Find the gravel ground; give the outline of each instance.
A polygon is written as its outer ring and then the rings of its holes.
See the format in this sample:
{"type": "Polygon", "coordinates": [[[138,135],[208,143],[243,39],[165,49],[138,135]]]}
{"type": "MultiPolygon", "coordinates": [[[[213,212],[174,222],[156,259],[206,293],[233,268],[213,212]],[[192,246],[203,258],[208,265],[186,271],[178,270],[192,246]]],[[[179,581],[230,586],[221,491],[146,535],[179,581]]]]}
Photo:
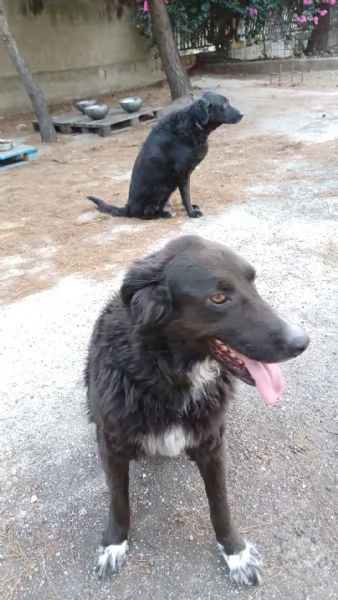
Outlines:
{"type": "MultiPolygon", "coordinates": [[[[120,576],[100,585],[93,576],[93,557],[107,513],[107,491],[96,453],[93,429],[86,423],[82,382],[83,360],[92,325],[102,305],[121,281],[122,272],[105,282],[70,276],[51,289],[1,308],[0,334],[2,343],[0,392],[1,486],[1,535],[0,564],[1,592],[3,599],[122,600],[222,600],[233,597],[248,600],[330,600],[338,597],[338,577],[335,554],[337,546],[335,468],[337,361],[338,252],[337,167],[319,161],[317,167],[302,156],[291,165],[281,157],[272,182],[248,187],[244,201],[228,206],[224,214],[183,222],[172,235],[195,233],[230,245],[257,266],[259,291],[289,320],[304,327],[312,339],[308,351],[295,361],[283,365],[286,387],[279,405],[270,409],[245,384],[238,385],[238,398],[228,412],[229,483],[230,500],[238,527],[260,548],[265,560],[265,584],[259,588],[241,590],[231,586],[215,543],[202,484],[194,467],[183,459],[146,461],[133,465],[131,491],[133,512],[130,557],[120,576]],[[301,176],[289,181],[281,176],[290,168],[301,176]]],[[[292,139],[313,142],[316,137],[335,146],[337,115],[332,108],[332,96],[309,95],[302,118],[280,111],[274,120],[267,105],[267,117],[255,125],[257,132],[289,133],[292,139]],[[318,119],[331,106],[331,119],[318,119]]],[[[244,103],[264,102],[264,93],[248,85],[244,103]]],[[[200,87],[215,87],[215,80],[198,80],[200,87]]],[[[149,251],[165,242],[162,238],[155,244],[149,240],[149,251]]]]}

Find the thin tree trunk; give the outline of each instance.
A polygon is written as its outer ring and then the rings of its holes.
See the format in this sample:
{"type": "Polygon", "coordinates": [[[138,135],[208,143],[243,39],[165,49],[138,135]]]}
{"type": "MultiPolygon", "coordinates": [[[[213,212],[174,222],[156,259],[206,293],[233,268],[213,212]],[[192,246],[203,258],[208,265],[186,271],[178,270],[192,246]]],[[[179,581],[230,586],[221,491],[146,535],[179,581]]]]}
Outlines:
{"type": "Polygon", "coordinates": [[[20,79],[30,99],[39,124],[40,135],[43,142],[57,142],[57,135],[53,125],[43,93],[38,84],[33,77],[26,61],[21,54],[11,32],[8,22],[4,5],[4,1],[0,0],[0,37],[4,42],[10,58],[18,73],[20,79]]]}
{"type": "Polygon", "coordinates": [[[319,23],[313,28],[311,36],[306,49],[306,54],[315,54],[319,52],[325,52],[328,50],[328,46],[330,23],[330,7],[328,7],[328,14],[324,16],[319,18],[319,23]]]}
{"type": "Polygon", "coordinates": [[[150,13],[152,30],[154,38],[167,78],[171,93],[172,100],[174,100],[191,93],[192,88],[189,77],[181,62],[179,52],[176,45],[170,20],[165,4],[163,0],[149,0],[148,4],[150,13]]]}

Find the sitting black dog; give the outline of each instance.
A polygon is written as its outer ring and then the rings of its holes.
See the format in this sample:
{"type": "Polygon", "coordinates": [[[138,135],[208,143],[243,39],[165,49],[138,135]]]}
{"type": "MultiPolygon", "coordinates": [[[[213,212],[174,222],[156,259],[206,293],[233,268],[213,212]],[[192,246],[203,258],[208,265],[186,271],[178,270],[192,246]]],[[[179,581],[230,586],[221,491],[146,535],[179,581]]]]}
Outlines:
{"type": "Polygon", "coordinates": [[[208,152],[208,137],[210,133],[223,124],[236,124],[242,119],[243,115],[229,103],[228,99],[219,94],[205,92],[202,97],[187,107],[171,113],[162,119],[152,130],[149,134],[136,159],[132,173],[128,201],[124,208],[112,206],[93,196],[87,196],[91,201],[95,203],[99,211],[114,216],[135,217],[143,219],[167,218],[176,216],[167,205],[172,192],[179,188],[183,204],[189,217],[195,218],[203,215],[198,206],[191,204],[190,191],[190,177],[197,165],[201,162],[208,152]]]}

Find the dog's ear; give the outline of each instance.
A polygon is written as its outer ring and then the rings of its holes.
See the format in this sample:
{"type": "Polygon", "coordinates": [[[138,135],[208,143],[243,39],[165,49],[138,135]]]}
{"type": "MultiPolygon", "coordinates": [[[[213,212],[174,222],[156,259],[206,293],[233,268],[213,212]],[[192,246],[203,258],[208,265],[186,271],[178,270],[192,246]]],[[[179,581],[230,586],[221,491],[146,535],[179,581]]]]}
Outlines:
{"type": "Polygon", "coordinates": [[[168,287],[161,279],[161,274],[162,270],[160,265],[154,264],[153,257],[148,258],[138,262],[129,270],[124,279],[120,292],[123,303],[128,306],[137,324],[141,326],[146,326],[159,325],[165,322],[171,311],[172,306],[170,294],[168,287]]]}
{"type": "Polygon", "coordinates": [[[210,115],[210,109],[211,101],[206,98],[202,97],[194,103],[192,113],[193,116],[200,125],[205,125],[208,123],[210,115]]]}
{"type": "Polygon", "coordinates": [[[130,309],[137,324],[148,327],[156,326],[164,324],[171,311],[171,301],[167,286],[158,284],[145,287],[134,293],[130,303],[130,309]]]}

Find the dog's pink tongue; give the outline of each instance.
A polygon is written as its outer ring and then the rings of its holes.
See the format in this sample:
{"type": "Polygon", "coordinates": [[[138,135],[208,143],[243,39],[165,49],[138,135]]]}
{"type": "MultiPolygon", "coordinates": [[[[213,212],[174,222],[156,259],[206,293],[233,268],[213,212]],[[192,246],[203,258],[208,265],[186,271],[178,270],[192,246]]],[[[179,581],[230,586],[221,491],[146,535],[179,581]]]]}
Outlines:
{"type": "Polygon", "coordinates": [[[276,404],[282,392],[284,385],[282,374],[277,364],[268,364],[255,361],[241,355],[241,357],[247,369],[255,381],[257,390],[261,398],[270,405],[276,404]]]}

